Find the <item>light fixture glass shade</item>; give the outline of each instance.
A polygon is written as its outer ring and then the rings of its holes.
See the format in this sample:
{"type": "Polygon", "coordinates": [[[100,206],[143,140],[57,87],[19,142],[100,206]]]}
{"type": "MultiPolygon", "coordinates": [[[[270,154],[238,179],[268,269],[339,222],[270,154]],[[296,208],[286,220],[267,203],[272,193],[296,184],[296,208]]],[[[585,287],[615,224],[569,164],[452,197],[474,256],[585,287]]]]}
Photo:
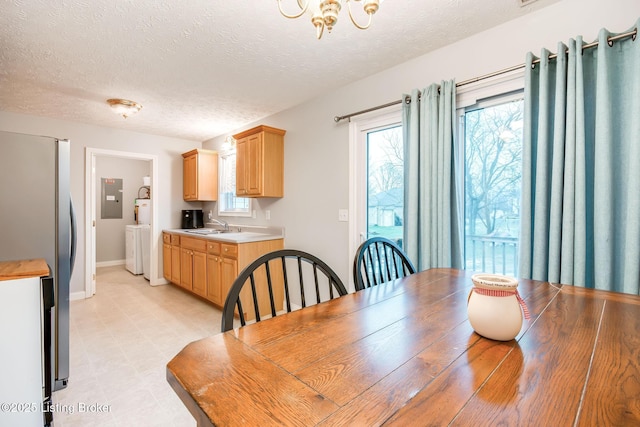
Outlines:
{"type": "Polygon", "coordinates": [[[138,112],[143,106],[133,101],[128,100],[124,99],[108,99],[107,102],[116,113],[123,116],[125,119],[130,116],[138,112]]]}

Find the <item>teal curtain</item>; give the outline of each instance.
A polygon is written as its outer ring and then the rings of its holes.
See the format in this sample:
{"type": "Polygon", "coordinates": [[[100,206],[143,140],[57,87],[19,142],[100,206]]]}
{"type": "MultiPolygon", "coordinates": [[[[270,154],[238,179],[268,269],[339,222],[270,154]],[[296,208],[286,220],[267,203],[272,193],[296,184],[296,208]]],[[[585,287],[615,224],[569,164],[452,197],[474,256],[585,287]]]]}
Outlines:
{"type": "Polygon", "coordinates": [[[462,209],[460,179],[462,171],[456,166],[462,164],[458,158],[460,152],[454,145],[456,124],[455,81],[443,81],[441,85],[433,84],[422,91],[415,89],[411,95],[404,95],[403,99],[411,99],[403,104],[403,129],[405,176],[404,189],[404,250],[419,270],[437,267],[447,267],[462,268],[462,209]]]}
{"type": "Polygon", "coordinates": [[[557,47],[558,58],[550,60],[548,50],[542,50],[539,64],[534,64],[535,57],[529,52],[526,61],[522,207],[521,222],[520,277],[636,294],[640,294],[640,42],[630,37],[610,42],[611,33],[601,29],[596,48],[583,49],[583,39],[579,37],[557,47]]]}

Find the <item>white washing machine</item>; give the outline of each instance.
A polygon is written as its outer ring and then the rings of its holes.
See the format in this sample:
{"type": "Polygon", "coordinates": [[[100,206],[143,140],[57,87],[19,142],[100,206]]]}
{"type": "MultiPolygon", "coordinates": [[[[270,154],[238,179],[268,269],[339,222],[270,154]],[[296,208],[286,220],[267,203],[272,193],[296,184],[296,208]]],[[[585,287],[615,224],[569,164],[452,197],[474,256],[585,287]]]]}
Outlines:
{"type": "Polygon", "coordinates": [[[136,275],[143,274],[143,260],[142,237],[142,229],[145,227],[149,228],[149,225],[127,225],[125,230],[126,260],[126,266],[127,270],[136,275]]]}

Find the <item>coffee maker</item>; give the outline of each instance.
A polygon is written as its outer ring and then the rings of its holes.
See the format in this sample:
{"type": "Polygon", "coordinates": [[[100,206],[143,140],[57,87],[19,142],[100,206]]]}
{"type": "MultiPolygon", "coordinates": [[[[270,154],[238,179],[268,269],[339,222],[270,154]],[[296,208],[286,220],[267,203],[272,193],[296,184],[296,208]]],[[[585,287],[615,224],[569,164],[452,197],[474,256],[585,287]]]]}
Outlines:
{"type": "Polygon", "coordinates": [[[182,214],[181,229],[189,229],[204,228],[203,213],[201,209],[195,210],[182,210],[182,214]]]}

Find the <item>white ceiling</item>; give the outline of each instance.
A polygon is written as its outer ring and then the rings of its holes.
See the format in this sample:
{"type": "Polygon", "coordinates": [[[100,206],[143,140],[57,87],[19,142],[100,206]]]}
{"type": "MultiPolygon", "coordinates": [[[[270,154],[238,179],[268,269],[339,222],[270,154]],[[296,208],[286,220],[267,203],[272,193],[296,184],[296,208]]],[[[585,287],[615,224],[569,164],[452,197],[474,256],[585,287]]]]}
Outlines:
{"type": "MultiPolygon", "coordinates": [[[[226,133],[360,79],[550,4],[558,0],[540,0],[521,8],[519,0],[387,0],[381,6],[370,29],[361,32],[350,23],[345,6],[333,32],[318,40],[307,16],[290,21],[279,14],[276,0],[64,0],[2,0],[0,7],[0,110],[201,141],[226,133]],[[111,111],[105,100],[114,97],[134,100],[144,106],[140,113],[125,120],[111,111]]],[[[283,0],[283,8],[291,12],[297,7],[295,0],[283,0]]]]}

